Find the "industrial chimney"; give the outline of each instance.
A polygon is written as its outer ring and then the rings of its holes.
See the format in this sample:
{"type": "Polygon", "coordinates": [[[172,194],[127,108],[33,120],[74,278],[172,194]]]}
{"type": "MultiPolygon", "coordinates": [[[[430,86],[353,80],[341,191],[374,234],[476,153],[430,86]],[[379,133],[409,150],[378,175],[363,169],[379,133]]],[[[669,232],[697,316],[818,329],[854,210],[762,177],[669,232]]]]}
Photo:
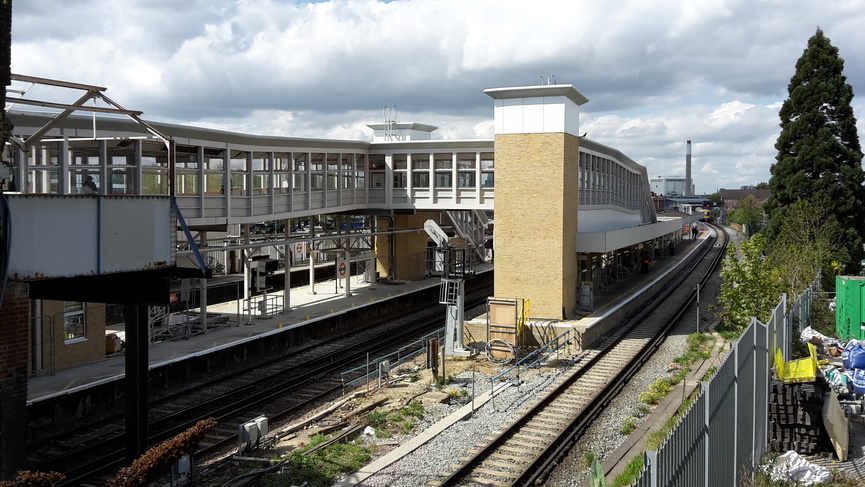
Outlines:
{"type": "Polygon", "coordinates": [[[687,140],[686,162],[685,175],[685,185],[684,196],[693,196],[692,186],[691,165],[691,140],[687,140]]]}

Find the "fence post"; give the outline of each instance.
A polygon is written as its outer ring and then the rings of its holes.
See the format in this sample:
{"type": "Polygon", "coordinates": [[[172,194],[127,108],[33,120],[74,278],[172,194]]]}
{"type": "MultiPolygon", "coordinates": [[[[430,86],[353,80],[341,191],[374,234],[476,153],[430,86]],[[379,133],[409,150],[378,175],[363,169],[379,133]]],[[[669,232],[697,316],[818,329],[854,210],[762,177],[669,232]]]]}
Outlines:
{"type": "Polygon", "coordinates": [[[708,382],[701,381],[701,388],[705,396],[703,433],[703,440],[704,456],[702,468],[703,476],[703,486],[709,486],[709,479],[710,447],[709,449],[710,439],[709,435],[711,418],[711,392],[708,382]]]}
{"type": "Polygon", "coordinates": [[[739,376],[739,348],[740,343],[734,342],[732,345],[732,354],[729,358],[734,360],[733,365],[734,382],[733,395],[733,448],[732,477],[736,482],[736,475],[738,467],[738,454],[739,426],[739,405],[738,401],[739,395],[739,389],[741,382],[739,376]]]}
{"type": "Polygon", "coordinates": [[[646,450],[644,453],[644,471],[648,472],[649,487],[658,487],[658,468],[657,461],[658,451],[646,450]]]}

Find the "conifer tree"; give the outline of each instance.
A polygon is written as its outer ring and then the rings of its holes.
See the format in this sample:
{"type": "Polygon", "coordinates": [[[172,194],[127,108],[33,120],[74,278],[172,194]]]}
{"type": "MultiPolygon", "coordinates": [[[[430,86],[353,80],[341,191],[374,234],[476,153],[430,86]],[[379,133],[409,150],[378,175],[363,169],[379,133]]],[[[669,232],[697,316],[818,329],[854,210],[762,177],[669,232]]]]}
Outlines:
{"type": "Polygon", "coordinates": [[[862,245],[865,234],[865,177],[861,165],[863,157],[851,103],[854,94],[843,73],[844,61],[839,56],[839,51],[818,27],[816,34],[809,39],[807,47],[796,63],[796,70],[788,85],[788,98],[780,108],[781,132],[774,146],[778,151],[769,182],[771,195],[766,207],[770,215],[769,234],[775,236],[786,209],[798,199],[820,201],[839,223],[843,231],[842,242],[851,257],[844,272],[851,273],[858,272],[863,253],[862,245]]]}

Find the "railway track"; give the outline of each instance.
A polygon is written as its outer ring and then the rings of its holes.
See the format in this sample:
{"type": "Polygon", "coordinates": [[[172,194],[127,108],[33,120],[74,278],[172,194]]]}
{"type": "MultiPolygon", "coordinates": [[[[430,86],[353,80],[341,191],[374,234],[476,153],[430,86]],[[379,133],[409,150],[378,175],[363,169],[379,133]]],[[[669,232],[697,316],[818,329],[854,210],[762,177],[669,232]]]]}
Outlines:
{"type": "MultiPolygon", "coordinates": [[[[213,417],[219,422],[196,455],[202,455],[237,444],[237,426],[257,416],[264,415],[272,422],[292,416],[342,389],[342,383],[329,377],[375,354],[384,354],[444,325],[443,306],[432,306],[413,313],[409,319],[394,320],[354,334],[325,342],[318,342],[274,360],[207,383],[203,383],[152,402],[149,407],[149,445],[153,446],[180,433],[202,419],[213,417]]],[[[28,469],[38,471],[57,471],[65,474],[68,480],[62,485],[79,485],[84,482],[100,483],[96,479],[108,472],[114,472],[124,465],[124,416],[120,414],[104,419],[98,424],[75,429],[28,445],[28,469]]],[[[490,286],[466,296],[466,307],[481,305],[492,290],[490,286]]]]}
{"type": "Polygon", "coordinates": [[[663,341],[667,331],[694,302],[697,285],[703,283],[720,263],[727,243],[727,234],[715,228],[713,239],[705,243],[687,270],[682,272],[643,309],[602,340],[596,348],[585,351],[574,368],[561,376],[532,404],[526,406],[517,419],[496,436],[487,438],[460,460],[464,463],[443,474],[440,486],[473,485],[514,486],[541,485],[558,461],[571,447],[590,423],[615,396],[663,341]]]}

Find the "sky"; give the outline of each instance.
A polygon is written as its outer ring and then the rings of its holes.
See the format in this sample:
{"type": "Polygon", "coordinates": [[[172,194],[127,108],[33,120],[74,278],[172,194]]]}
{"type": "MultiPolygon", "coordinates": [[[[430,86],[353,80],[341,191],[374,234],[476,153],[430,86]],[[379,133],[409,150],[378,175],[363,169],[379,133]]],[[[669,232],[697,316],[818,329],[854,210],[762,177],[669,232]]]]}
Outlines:
{"type": "MultiPolygon", "coordinates": [[[[686,140],[692,140],[692,173],[698,195],[768,181],[776,153],[774,145],[780,130],[778,114],[797,60],[819,27],[846,60],[844,73],[855,94],[853,105],[861,140],[865,115],[865,6],[858,0],[561,0],[392,0],[335,0],[312,2],[269,0],[28,0],[12,2],[12,73],[107,87],[106,95],[125,108],[143,111],[143,119],[255,134],[300,137],[373,140],[367,124],[384,122],[384,107],[396,108],[397,121],[436,125],[435,139],[493,139],[493,101],[483,89],[556,83],[573,85],[590,100],[581,107],[580,129],[588,138],[619,150],[646,167],[649,177],[685,175],[686,140]]],[[[81,92],[51,93],[52,101],[73,103],[81,92]]],[[[46,99],[33,88],[27,98],[46,99]]]]}

